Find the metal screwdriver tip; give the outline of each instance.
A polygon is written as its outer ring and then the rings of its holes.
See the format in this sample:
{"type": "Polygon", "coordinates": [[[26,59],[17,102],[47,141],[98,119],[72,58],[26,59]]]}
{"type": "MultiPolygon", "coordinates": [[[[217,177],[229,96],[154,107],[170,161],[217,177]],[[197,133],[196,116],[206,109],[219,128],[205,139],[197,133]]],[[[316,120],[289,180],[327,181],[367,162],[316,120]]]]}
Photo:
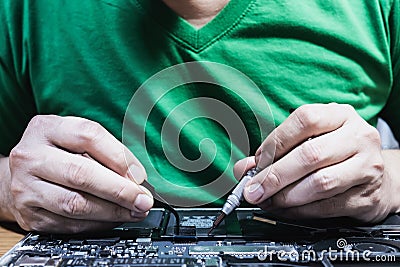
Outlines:
{"type": "Polygon", "coordinates": [[[217,218],[214,222],[207,235],[210,235],[213,230],[218,227],[221,222],[222,222],[226,215],[226,214],[222,212],[217,218]]]}

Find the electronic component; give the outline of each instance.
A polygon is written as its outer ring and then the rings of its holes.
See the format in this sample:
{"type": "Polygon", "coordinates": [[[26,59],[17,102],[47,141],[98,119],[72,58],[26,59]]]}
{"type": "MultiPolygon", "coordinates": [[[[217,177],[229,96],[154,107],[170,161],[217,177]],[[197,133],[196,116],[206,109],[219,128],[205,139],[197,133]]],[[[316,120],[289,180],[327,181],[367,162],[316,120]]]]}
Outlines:
{"type": "Polygon", "coordinates": [[[208,236],[207,230],[218,215],[218,209],[178,209],[180,223],[179,234],[174,233],[175,219],[168,210],[160,209],[152,209],[145,221],[138,223],[127,223],[107,232],[87,235],[48,235],[31,233],[16,246],[0,259],[0,266],[26,267],[31,266],[46,267],[115,266],[120,267],[137,266],[198,267],[255,266],[374,266],[377,260],[386,259],[386,266],[397,266],[400,261],[400,227],[395,225],[387,225],[368,227],[335,228],[318,226],[308,226],[268,219],[257,209],[242,209],[233,212],[216,231],[216,235],[208,236]],[[286,236],[281,236],[286,231],[286,236]]]}

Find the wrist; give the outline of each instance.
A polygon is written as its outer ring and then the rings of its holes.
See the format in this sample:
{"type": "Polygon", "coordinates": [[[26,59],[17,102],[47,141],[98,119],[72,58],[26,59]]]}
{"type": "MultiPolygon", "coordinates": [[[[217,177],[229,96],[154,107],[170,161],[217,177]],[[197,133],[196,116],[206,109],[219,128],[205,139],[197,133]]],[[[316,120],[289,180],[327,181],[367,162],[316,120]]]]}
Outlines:
{"type": "Polygon", "coordinates": [[[12,201],[10,189],[11,179],[11,175],[9,167],[9,159],[8,157],[4,157],[0,155],[0,221],[15,221],[15,219],[12,213],[11,212],[12,201]]]}

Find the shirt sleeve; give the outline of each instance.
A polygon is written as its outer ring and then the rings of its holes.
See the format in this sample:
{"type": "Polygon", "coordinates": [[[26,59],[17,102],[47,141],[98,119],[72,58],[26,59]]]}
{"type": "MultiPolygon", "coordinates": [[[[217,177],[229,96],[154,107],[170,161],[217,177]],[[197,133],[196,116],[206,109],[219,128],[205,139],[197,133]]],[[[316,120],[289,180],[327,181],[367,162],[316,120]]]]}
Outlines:
{"type": "Polygon", "coordinates": [[[21,137],[28,122],[36,113],[35,104],[29,81],[29,57],[25,48],[24,38],[28,37],[28,30],[25,21],[27,16],[24,12],[26,6],[23,0],[2,0],[0,3],[0,95],[0,154],[7,156],[12,148],[16,145],[21,137]]]}
{"type": "Polygon", "coordinates": [[[392,66],[393,82],[392,89],[385,107],[384,108],[380,115],[389,125],[393,132],[397,140],[400,140],[400,0],[393,0],[392,6],[388,22],[389,24],[389,31],[391,51],[391,60],[392,66]]]}

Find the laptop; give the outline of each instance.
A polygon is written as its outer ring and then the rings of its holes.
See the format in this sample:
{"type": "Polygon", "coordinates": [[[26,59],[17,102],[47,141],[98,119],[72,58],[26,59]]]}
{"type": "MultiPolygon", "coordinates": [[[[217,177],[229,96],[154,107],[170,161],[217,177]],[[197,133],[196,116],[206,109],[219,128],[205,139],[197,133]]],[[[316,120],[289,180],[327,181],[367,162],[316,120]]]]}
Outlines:
{"type": "Polygon", "coordinates": [[[116,266],[120,267],[137,266],[198,267],[239,266],[286,266],[290,267],[305,266],[400,266],[400,217],[394,215],[381,225],[360,225],[349,219],[337,219],[310,221],[294,221],[273,217],[256,208],[240,208],[231,214],[209,235],[208,231],[219,214],[219,209],[177,209],[177,215],[163,208],[153,208],[144,221],[137,223],[125,223],[107,232],[75,235],[59,235],[36,233],[30,233],[26,236],[0,259],[0,266],[24,267],[28,266],[67,267],[90,266],[116,266]]]}

